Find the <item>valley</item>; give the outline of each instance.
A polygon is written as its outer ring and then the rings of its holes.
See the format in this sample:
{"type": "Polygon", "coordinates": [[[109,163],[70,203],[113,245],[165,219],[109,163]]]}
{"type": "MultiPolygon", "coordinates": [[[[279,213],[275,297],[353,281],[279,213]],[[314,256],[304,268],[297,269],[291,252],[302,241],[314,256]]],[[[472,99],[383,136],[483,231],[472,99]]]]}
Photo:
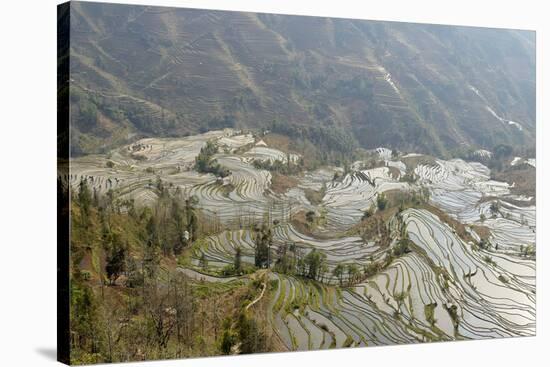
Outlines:
{"type": "Polygon", "coordinates": [[[78,364],[118,362],[528,336],[536,334],[536,35],[534,31],[305,16],[83,2],[75,1],[58,8],[58,250],[68,278],[57,293],[69,303],[57,318],[70,326],[64,338],[63,360],[78,364]]]}
{"type": "MultiPolygon", "coordinates": [[[[156,288],[169,283],[173,273],[183,276],[188,287],[205,290],[211,288],[228,297],[236,290],[252,289],[257,301],[239,311],[263,325],[262,335],[269,335],[266,351],[301,350],[535,335],[535,195],[516,194],[514,183],[494,180],[490,169],[478,161],[458,159],[445,160],[425,155],[382,148],[363,151],[343,166],[321,165],[309,171],[300,152],[283,150],[265,143],[273,140],[269,132],[221,129],[181,138],[145,138],[103,154],[70,159],[70,175],[58,178],[75,193],[87,190],[103,214],[137,218],[149,231],[150,221],[175,220],[175,235],[155,234],[156,240],[137,229],[108,224],[110,231],[125,239],[127,254],[141,278],[147,250],[157,245],[162,252],[158,261],[165,276],[155,275],[156,288]],[[273,175],[279,175],[291,183],[283,190],[273,190],[273,175]],[[208,149],[206,168],[218,173],[198,172],[199,160],[208,149]],[[183,217],[173,212],[183,202],[183,217]],[[166,208],[161,203],[174,199],[166,208]]],[[[86,272],[86,285],[96,292],[103,288],[105,274],[101,267],[112,243],[103,249],[91,250],[93,259],[80,263],[80,271],[86,272]]],[[[131,291],[129,266],[115,276],[113,292],[123,294],[131,291]]],[[[534,159],[509,157],[506,162],[512,170],[518,164],[534,172],[534,159]]],[[[223,353],[239,353],[244,342],[235,337],[223,353]]],[[[226,332],[238,334],[235,325],[226,325],[226,332]]],[[[212,345],[219,345],[221,336],[217,332],[212,345]]],[[[218,348],[207,353],[222,353],[218,348]]]]}

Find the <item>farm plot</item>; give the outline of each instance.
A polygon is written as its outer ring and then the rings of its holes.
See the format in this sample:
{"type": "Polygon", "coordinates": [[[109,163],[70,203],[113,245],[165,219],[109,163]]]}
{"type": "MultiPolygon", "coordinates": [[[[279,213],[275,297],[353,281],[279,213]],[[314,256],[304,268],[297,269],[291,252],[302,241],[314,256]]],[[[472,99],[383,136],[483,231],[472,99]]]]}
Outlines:
{"type": "MultiPolygon", "coordinates": [[[[323,282],[335,284],[339,281],[330,275],[334,267],[340,262],[363,264],[369,259],[379,256],[380,248],[373,243],[366,244],[361,238],[356,236],[322,240],[302,234],[289,224],[274,226],[273,233],[273,246],[271,250],[273,258],[279,246],[291,243],[299,247],[301,252],[304,256],[310,251],[315,249],[324,253],[327,257],[328,271],[323,282]]],[[[237,246],[241,249],[243,262],[254,264],[254,245],[255,232],[249,229],[241,230],[227,230],[216,235],[208,236],[203,246],[195,248],[192,258],[192,265],[196,267],[200,266],[200,259],[204,256],[208,262],[208,266],[216,270],[220,270],[227,265],[233,263],[237,246]]],[[[347,275],[342,278],[347,280],[347,275]]]]}
{"type": "Polygon", "coordinates": [[[429,262],[443,274],[450,302],[457,306],[460,317],[457,333],[467,338],[499,337],[510,336],[533,335],[535,326],[535,289],[531,282],[534,276],[534,264],[528,259],[515,259],[517,266],[523,268],[521,272],[511,271],[510,260],[503,257],[493,257],[484,251],[474,251],[458,237],[450,227],[443,223],[435,216],[427,211],[411,209],[402,214],[410,238],[429,262]],[[501,259],[505,265],[501,265],[501,259]]]}
{"type": "Polygon", "coordinates": [[[207,213],[214,216],[224,223],[242,226],[245,222],[249,224],[263,220],[266,214],[270,220],[288,221],[291,213],[299,210],[297,201],[293,208],[293,201],[284,200],[270,191],[271,180],[271,172],[257,169],[240,157],[232,155],[216,155],[217,162],[232,172],[223,184],[215,180],[193,187],[185,193],[198,198],[200,207],[207,213]]]}
{"type": "Polygon", "coordinates": [[[194,249],[192,256],[191,265],[198,269],[201,265],[201,259],[205,258],[209,267],[216,271],[220,271],[224,267],[229,264],[233,264],[237,247],[241,248],[242,254],[242,261],[246,263],[254,264],[254,247],[253,232],[249,230],[240,230],[232,231],[228,230],[215,235],[209,236],[204,240],[204,245],[194,249]]]}
{"type": "Polygon", "coordinates": [[[327,229],[341,231],[358,222],[361,218],[364,212],[376,203],[376,199],[379,194],[391,190],[409,191],[410,187],[408,183],[399,182],[393,179],[387,166],[368,170],[354,172],[347,175],[340,181],[334,181],[327,185],[327,189],[322,204],[327,211],[327,229]]]}
{"type": "Polygon", "coordinates": [[[490,170],[479,162],[468,162],[458,159],[448,161],[436,160],[436,165],[418,165],[415,169],[415,173],[418,177],[418,184],[429,188],[432,202],[439,207],[459,220],[468,223],[477,222],[481,214],[487,215],[487,204],[480,201],[485,197],[498,198],[504,198],[511,197],[508,183],[490,180],[490,170]]]}
{"type": "Polygon", "coordinates": [[[297,163],[300,157],[296,154],[292,153],[285,153],[277,149],[268,147],[259,146],[255,146],[242,155],[249,161],[253,161],[258,160],[263,162],[268,161],[271,163],[278,161],[286,163],[290,160],[291,163],[297,163]]]}
{"type": "Polygon", "coordinates": [[[117,196],[123,199],[134,199],[138,205],[148,205],[156,201],[157,195],[154,184],[159,177],[174,188],[178,187],[184,192],[190,192],[193,187],[212,184],[216,182],[216,178],[210,174],[200,174],[192,170],[195,158],[208,140],[218,141],[221,148],[235,149],[248,144],[254,141],[252,134],[239,134],[231,129],[225,129],[188,137],[175,139],[146,138],[112,151],[106,155],[96,155],[76,158],[71,160],[69,176],[64,178],[72,187],[77,188],[81,180],[85,179],[90,187],[102,195],[110,190],[117,191],[117,196]]]}
{"type": "Polygon", "coordinates": [[[351,289],[342,290],[332,287],[294,277],[277,274],[272,274],[272,278],[278,281],[278,288],[270,304],[270,316],[275,331],[287,348],[291,350],[339,348],[347,346],[385,345],[397,343],[418,342],[423,338],[393,316],[380,311],[373,302],[351,289]]]}
{"type": "MultiPolygon", "coordinates": [[[[72,159],[70,175],[61,178],[77,188],[83,178],[98,195],[113,191],[120,200],[132,199],[139,205],[154,205],[160,193],[158,179],[169,190],[179,189],[183,196],[197,198],[200,218],[210,222],[207,231],[185,253],[185,264],[177,269],[194,281],[223,287],[253,279],[250,275],[222,278],[240,248],[242,265],[248,270],[254,271],[256,227],[259,223],[269,224],[273,235],[269,249],[270,281],[278,286],[270,295],[268,314],[271,325],[284,346],[290,350],[324,349],[349,346],[382,345],[447,340],[533,335],[535,330],[535,260],[524,251],[535,246],[535,206],[528,206],[531,199],[511,194],[512,185],[492,180],[489,169],[484,164],[456,159],[445,161],[410,153],[397,160],[386,147],[374,150],[385,166],[365,170],[363,160],[352,163],[351,172],[344,174],[344,168],[327,166],[294,175],[295,184],[283,194],[271,190],[272,174],[253,162],[297,161],[301,158],[258,143],[255,135],[227,129],[179,139],[142,139],[107,154],[72,159]],[[431,203],[463,224],[475,243],[466,243],[453,228],[425,209],[406,209],[386,223],[391,231],[391,240],[383,246],[347,231],[362,220],[365,210],[376,207],[378,195],[389,191],[416,192],[423,188],[429,189],[431,203]],[[323,253],[323,270],[317,280],[308,279],[295,269],[288,274],[278,274],[275,265],[279,248],[293,245],[288,255],[303,259],[313,250],[323,253]],[[230,173],[224,177],[194,171],[195,158],[208,141],[215,141],[219,149],[211,158],[230,173]],[[361,276],[348,283],[349,274],[334,275],[337,265],[358,269],[361,276]],[[393,251],[402,235],[410,241],[410,250],[395,256],[393,251]],[[315,212],[315,220],[305,224],[294,221],[305,211],[315,212]],[[367,275],[368,265],[384,265],[367,275]],[[412,171],[412,179],[400,181],[403,175],[412,171]]],[[[479,151],[483,159],[488,153],[479,151]]]]}
{"type": "MultiPolygon", "coordinates": [[[[339,238],[325,239],[317,239],[299,232],[291,225],[280,225],[274,228],[274,244],[277,246],[284,244],[291,243],[297,245],[307,253],[313,249],[320,251],[327,256],[327,263],[331,272],[333,267],[342,262],[362,264],[369,258],[377,256],[381,249],[373,243],[365,243],[363,239],[357,236],[344,236],[339,238]]],[[[329,277],[325,281],[329,283],[335,283],[338,281],[329,277]]]]}
{"type": "Polygon", "coordinates": [[[419,184],[424,185],[430,189],[431,200],[434,204],[464,223],[475,224],[482,224],[491,230],[490,242],[495,246],[501,249],[518,251],[521,246],[535,245],[535,206],[521,207],[505,201],[509,199],[517,201],[518,197],[510,194],[509,184],[489,179],[489,169],[481,164],[474,162],[465,162],[461,160],[442,161],[438,160],[435,166],[420,165],[414,170],[419,178],[419,184]],[[491,200],[483,200],[487,197],[491,200]]]}

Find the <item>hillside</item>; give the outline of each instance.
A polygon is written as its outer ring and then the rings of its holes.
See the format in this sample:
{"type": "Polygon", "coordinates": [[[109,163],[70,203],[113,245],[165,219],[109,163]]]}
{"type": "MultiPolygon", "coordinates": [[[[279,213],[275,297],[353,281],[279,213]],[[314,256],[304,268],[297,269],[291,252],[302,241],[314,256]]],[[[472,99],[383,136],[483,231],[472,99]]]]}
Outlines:
{"type": "Polygon", "coordinates": [[[71,27],[71,150],[73,155],[105,152],[116,146],[146,136],[182,136],[225,127],[267,129],[343,152],[357,146],[368,148],[384,146],[445,156],[460,148],[492,148],[498,144],[508,144],[518,148],[535,145],[535,32],[296,16],[72,2],[70,17],[71,27]]]}
{"type": "Polygon", "coordinates": [[[221,355],[527,336],[536,333],[536,209],[535,184],[536,162],[535,158],[504,156],[498,152],[485,160],[500,169],[494,171],[480,162],[457,159],[446,160],[416,153],[403,153],[384,148],[364,152],[364,156],[346,167],[324,166],[310,170],[307,158],[284,148],[283,138],[275,134],[255,134],[226,128],[180,138],[145,138],[102,154],[70,158],[68,170],[60,169],[57,182],[67,202],[70,194],[71,251],[70,326],[70,362],[82,364],[221,355]]]}

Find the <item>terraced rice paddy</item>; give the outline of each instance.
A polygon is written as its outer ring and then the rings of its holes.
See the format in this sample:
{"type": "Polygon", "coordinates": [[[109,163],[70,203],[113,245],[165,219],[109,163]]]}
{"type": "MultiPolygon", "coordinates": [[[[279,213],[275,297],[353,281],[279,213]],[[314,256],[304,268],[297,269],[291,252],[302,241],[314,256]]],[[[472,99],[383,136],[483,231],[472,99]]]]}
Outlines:
{"type": "Polygon", "coordinates": [[[395,180],[390,176],[389,168],[385,167],[354,172],[345,176],[341,181],[332,182],[328,185],[325,197],[323,199],[323,205],[327,211],[327,228],[334,230],[350,226],[358,222],[362,216],[364,211],[368,209],[375,204],[378,195],[386,191],[394,190],[409,191],[409,185],[395,180]]]}
{"type": "MultiPolygon", "coordinates": [[[[289,273],[268,272],[273,289],[270,293],[268,316],[273,329],[283,345],[290,350],[326,349],[330,348],[533,335],[535,331],[535,260],[524,249],[535,246],[535,207],[528,198],[512,194],[513,185],[492,180],[490,171],[484,164],[456,159],[448,160],[432,159],[433,163],[420,163],[409,167],[407,163],[423,157],[413,152],[396,158],[388,148],[378,148],[375,152],[385,165],[365,170],[361,161],[354,163],[350,172],[344,175],[340,167],[324,167],[295,175],[297,185],[282,193],[271,191],[272,172],[255,168],[254,160],[296,162],[301,158],[269,146],[252,134],[228,129],[179,139],[143,139],[104,155],[82,157],[71,160],[71,175],[62,178],[76,187],[83,178],[101,195],[113,190],[121,198],[133,199],[137,205],[148,206],[157,199],[156,179],[160,178],[172,190],[180,189],[184,196],[195,196],[202,214],[219,222],[219,230],[200,239],[192,248],[189,264],[179,270],[195,281],[225,283],[247,280],[247,275],[226,278],[218,276],[228,265],[233,264],[237,248],[241,249],[243,263],[253,266],[256,234],[252,226],[265,222],[272,224],[271,267],[275,263],[278,249],[289,244],[295,245],[304,256],[314,250],[325,254],[327,267],[322,277],[315,280],[289,273]],[[390,192],[418,193],[422,188],[429,191],[429,203],[463,225],[470,238],[461,237],[450,223],[427,209],[409,208],[394,216],[385,224],[394,238],[389,247],[351,231],[361,220],[365,211],[376,206],[379,195],[390,192]],[[195,158],[208,141],[215,141],[219,149],[213,158],[232,174],[222,179],[211,174],[201,174],[194,170],[195,158]],[[338,278],[333,273],[338,264],[355,265],[360,272],[375,263],[384,264],[373,274],[363,276],[352,282],[346,271],[338,278]],[[318,219],[314,227],[306,234],[291,222],[295,215],[312,210],[318,219]],[[410,239],[410,251],[386,261],[399,235],[410,239]],[[313,204],[305,194],[309,191],[320,192],[321,200],[313,204]],[[479,228],[484,228],[486,245],[480,247],[479,228]],[[414,172],[415,180],[399,180],[408,172],[414,172]],[[202,260],[208,261],[208,270],[201,269],[202,260]]],[[[513,162],[523,161],[535,167],[535,160],[519,158],[513,162]]],[[[490,157],[492,152],[478,151],[481,156],[490,157]]]]}

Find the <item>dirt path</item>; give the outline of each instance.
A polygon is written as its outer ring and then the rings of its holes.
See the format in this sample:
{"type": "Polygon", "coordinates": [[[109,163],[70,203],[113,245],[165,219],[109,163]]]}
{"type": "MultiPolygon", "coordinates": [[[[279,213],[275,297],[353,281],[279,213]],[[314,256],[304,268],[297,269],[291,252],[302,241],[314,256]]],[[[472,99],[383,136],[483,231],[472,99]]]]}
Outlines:
{"type": "Polygon", "coordinates": [[[259,296],[255,299],[249,304],[245,307],[245,311],[248,311],[250,307],[251,307],[256,303],[259,301],[260,301],[264,294],[267,287],[267,283],[264,281],[262,284],[262,290],[259,296]]]}

